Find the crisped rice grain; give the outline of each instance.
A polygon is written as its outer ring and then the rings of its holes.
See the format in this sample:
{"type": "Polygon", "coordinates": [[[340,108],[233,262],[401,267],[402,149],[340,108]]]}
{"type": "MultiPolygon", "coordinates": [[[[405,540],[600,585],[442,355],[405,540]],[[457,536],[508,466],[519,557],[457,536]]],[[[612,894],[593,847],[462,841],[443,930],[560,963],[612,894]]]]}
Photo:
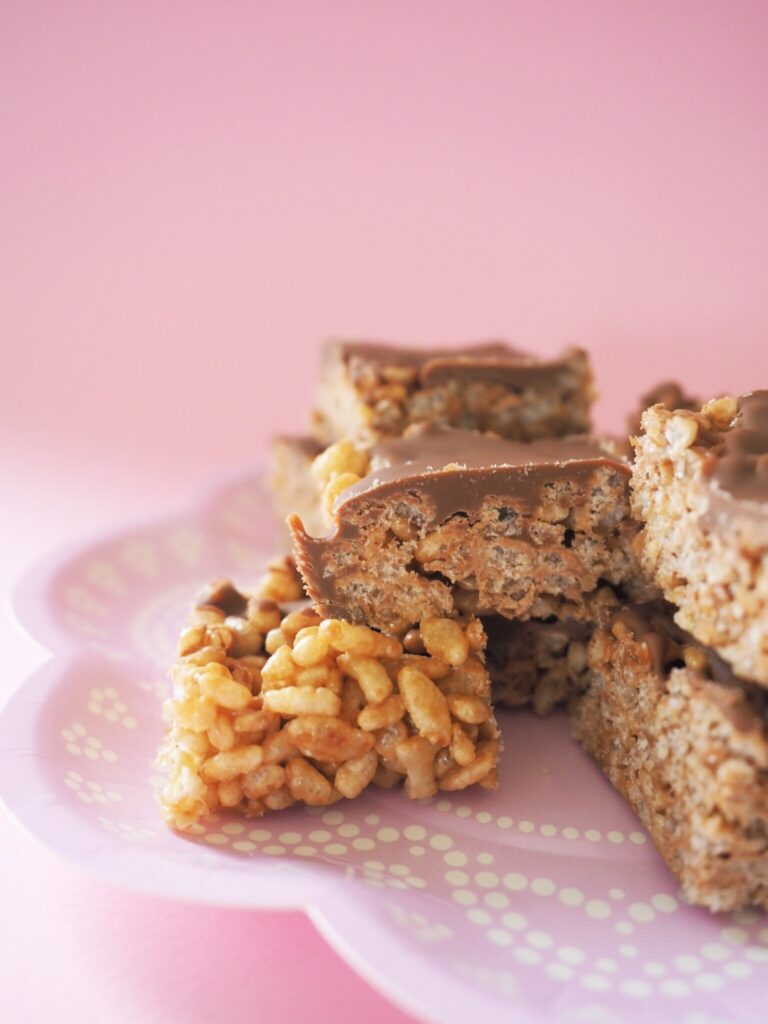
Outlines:
{"type": "Polygon", "coordinates": [[[176,828],[187,829],[220,806],[254,817],[302,802],[317,807],[356,797],[372,784],[386,788],[403,783],[407,796],[417,799],[473,784],[494,785],[498,744],[483,656],[484,633],[478,620],[428,620],[413,628],[405,645],[397,638],[339,620],[322,620],[309,608],[282,610],[271,595],[296,595],[299,584],[290,561],[272,563],[256,594],[245,596],[223,580],[206,591],[207,604],[196,609],[180,637],[177,662],[172,671],[173,692],[163,708],[169,729],[158,759],[168,773],[159,797],[164,817],[176,828]]]}

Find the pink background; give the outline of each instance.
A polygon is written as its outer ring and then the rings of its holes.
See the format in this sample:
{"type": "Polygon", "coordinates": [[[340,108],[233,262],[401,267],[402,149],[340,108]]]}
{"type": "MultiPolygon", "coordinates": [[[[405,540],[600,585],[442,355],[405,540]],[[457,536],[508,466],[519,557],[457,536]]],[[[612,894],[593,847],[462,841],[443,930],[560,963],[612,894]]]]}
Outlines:
{"type": "MultiPolygon", "coordinates": [[[[438,342],[502,335],[543,353],[576,341],[591,348],[601,381],[600,422],[615,427],[636,393],[674,374],[701,391],[768,384],[768,6],[761,2],[513,2],[292,2],[5,3],[0,9],[0,465],[4,492],[0,561],[4,589],[26,564],[52,545],[181,503],[206,479],[259,459],[270,431],[297,429],[306,417],[318,339],[333,332],[438,342]]],[[[262,1011],[278,1024],[308,1017],[393,1024],[406,1019],[343,966],[301,915],[241,914],[172,906],[106,889],[56,864],[0,814],[1,1008],[5,1020],[38,1022],[54,1013],[84,1021],[241,1021],[245,995],[231,957],[246,957],[262,1011]]],[[[45,654],[5,619],[1,624],[3,700],[45,654]]]]}

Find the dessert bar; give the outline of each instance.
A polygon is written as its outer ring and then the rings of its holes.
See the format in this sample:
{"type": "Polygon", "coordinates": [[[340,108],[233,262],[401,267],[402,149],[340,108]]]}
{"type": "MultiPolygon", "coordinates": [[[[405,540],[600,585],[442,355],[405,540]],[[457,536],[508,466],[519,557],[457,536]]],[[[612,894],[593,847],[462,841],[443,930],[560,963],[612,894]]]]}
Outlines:
{"type": "Polygon", "coordinates": [[[721,398],[708,403],[697,413],[654,406],[643,415],[643,434],[636,439],[636,459],[633,475],[633,511],[643,525],[637,545],[643,567],[661,588],[666,598],[677,606],[676,622],[701,642],[716,649],[740,676],[768,686],[768,390],[734,398],[721,398]]]}
{"type": "Polygon", "coordinates": [[[278,565],[254,595],[245,595],[224,580],[211,586],[200,598],[189,625],[180,636],[177,661],[172,670],[173,694],[163,707],[169,728],[158,760],[166,775],[158,796],[165,819],[177,829],[188,829],[217,808],[232,808],[253,817],[300,803],[320,807],[357,796],[371,783],[385,787],[403,784],[407,796],[418,799],[475,785],[494,789],[500,742],[490,700],[490,684],[484,661],[485,634],[478,619],[425,618],[401,640],[337,619],[323,619],[304,602],[281,603],[262,594],[300,598],[300,582],[278,565]]]}
{"type": "Polygon", "coordinates": [[[337,475],[330,483],[333,529],[327,537],[311,537],[298,515],[290,519],[297,561],[309,595],[324,616],[344,618],[397,634],[424,616],[449,616],[459,612],[515,618],[587,619],[589,597],[606,583],[623,588],[633,601],[649,594],[631,547],[637,528],[629,513],[629,466],[589,437],[520,443],[459,430],[430,430],[417,435],[379,443],[372,449],[367,475],[359,480],[355,473],[337,475]]]}
{"type": "Polygon", "coordinates": [[[636,812],[690,901],[714,910],[730,910],[753,904],[768,908],[768,695],[761,688],[737,678],[715,652],[704,647],[674,624],[668,610],[652,605],[621,610],[606,626],[598,627],[587,649],[587,683],[585,692],[572,701],[572,722],[575,735],[636,812]]]}
{"type": "Polygon", "coordinates": [[[326,445],[347,436],[369,443],[383,437],[401,436],[410,424],[425,424],[494,432],[517,441],[589,431],[589,410],[595,395],[588,358],[582,349],[570,348],[554,359],[540,359],[498,342],[447,349],[399,348],[393,345],[346,342],[328,343],[323,354],[314,423],[315,437],[326,445]]]}

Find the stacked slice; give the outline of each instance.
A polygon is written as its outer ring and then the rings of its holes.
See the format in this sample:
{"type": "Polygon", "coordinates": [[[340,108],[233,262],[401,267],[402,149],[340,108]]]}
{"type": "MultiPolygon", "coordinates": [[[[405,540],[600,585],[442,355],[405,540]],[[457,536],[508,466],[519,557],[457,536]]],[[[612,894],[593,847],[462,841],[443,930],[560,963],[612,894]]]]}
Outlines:
{"type": "Polygon", "coordinates": [[[638,606],[615,614],[593,637],[588,650],[588,687],[572,704],[574,733],[635,810],[690,901],[717,910],[729,910],[752,904],[768,906],[768,692],[737,678],[715,652],[705,648],[674,624],[667,608],[656,606],[638,606]]]}
{"type": "Polygon", "coordinates": [[[313,460],[335,442],[349,440],[366,447],[422,427],[488,431],[511,440],[524,441],[583,433],[589,429],[589,410],[595,394],[587,353],[569,348],[556,359],[542,360],[499,342],[452,349],[404,349],[389,345],[334,342],[325,347],[321,364],[316,407],[312,415],[312,437],[279,437],[273,444],[272,489],[280,522],[298,512],[308,530],[319,535],[329,524],[317,502],[317,485],[311,470],[313,460]]]}
{"type": "Polygon", "coordinates": [[[636,810],[691,901],[719,910],[754,904],[768,907],[768,517],[768,391],[735,398],[726,397],[705,404],[700,413],[656,405],[644,413],[633,474],[633,511],[643,526],[636,542],[641,564],[671,604],[662,609],[632,608],[598,631],[589,647],[589,690],[575,701],[574,723],[577,735],[636,810]]]}
{"type": "Polygon", "coordinates": [[[670,411],[662,407],[650,408],[643,418],[644,434],[638,439],[633,510],[644,526],[638,547],[645,570],[659,582],[669,600],[679,608],[675,620],[703,643],[713,646],[743,677],[768,687],[768,390],[736,398],[723,398],[707,403],[698,414],[685,410],[670,411]]]}
{"type": "Polygon", "coordinates": [[[453,349],[402,349],[389,345],[340,342],[327,345],[322,361],[317,406],[313,417],[315,437],[326,445],[344,437],[356,437],[371,442],[383,438],[401,436],[412,425],[425,423],[493,433],[515,440],[531,440],[583,432],[589,429],[589,409],[594,395],[591,372],[586,352],[571,348],[557,358],[545,361],[498,342],[453,349]]]}

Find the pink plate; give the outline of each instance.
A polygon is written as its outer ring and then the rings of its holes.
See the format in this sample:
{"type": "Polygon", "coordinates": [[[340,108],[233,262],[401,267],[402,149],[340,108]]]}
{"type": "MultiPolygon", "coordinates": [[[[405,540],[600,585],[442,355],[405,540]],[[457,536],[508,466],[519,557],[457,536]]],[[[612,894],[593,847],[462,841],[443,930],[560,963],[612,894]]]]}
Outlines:
{"type": "Polygon", "coordinates": [[[703,1024],[765,1020],[768,920],[754,911],[719,917],[684,905],[672,879],[628,808],[571,740],[564,716],[541,721],[527,714],[503,716],[506,745],[501,789],[494,794],[478,791],[412,804],[398,793],[371,790],[359,800],[316,812],[293,809],[255,822],[217,816],[187,839],[169,832],[158,817],[150,783],[153,755],[162,731],[159,707],[179,625],[199,584],[212,576],[229,575],[246,586],[276,542],[263,486],[259,477],[222,483],[199,506],[179,516],[93,541],[36,569],[18,587],[14,604],[23,623],[55,656],[19,689],[0,719],[0,791],[10,809],[41,841],[102,877],[151,893],[218,906],[306,908],[340,953],[382,992],[426,1020],[464,1024],[471,1019],[517,1022],[644,1022],[651,1018],[703,1024]]]}

